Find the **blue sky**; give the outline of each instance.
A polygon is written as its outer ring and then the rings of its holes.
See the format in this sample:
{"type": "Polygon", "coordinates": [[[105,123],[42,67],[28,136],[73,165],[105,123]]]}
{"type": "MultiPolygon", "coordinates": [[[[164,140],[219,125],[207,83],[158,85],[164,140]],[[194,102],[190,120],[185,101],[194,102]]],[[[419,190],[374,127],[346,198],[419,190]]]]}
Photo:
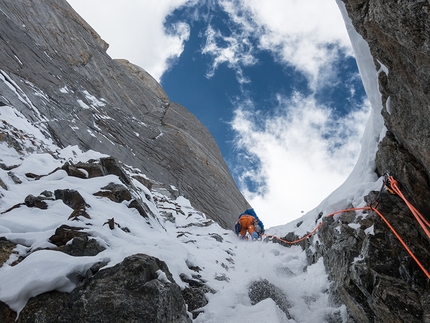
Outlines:
{"type": "Polygon", "coordinates": [[[268,226],[287,223],[313,208],[344,181],[354,165],[360,150],[360,140],[368,117],[369,105],[365,96],[344,24],[335,0],[220,0],[216,1],[174,0],[129,0],[123,3],[107,0],[68,0],[78,12],[110,45],[108,52],[113,58],[125,58],[144,68],[160,82],[171,100],[185,106],[205,124],[215,138],[240,189],[268,226]]]}

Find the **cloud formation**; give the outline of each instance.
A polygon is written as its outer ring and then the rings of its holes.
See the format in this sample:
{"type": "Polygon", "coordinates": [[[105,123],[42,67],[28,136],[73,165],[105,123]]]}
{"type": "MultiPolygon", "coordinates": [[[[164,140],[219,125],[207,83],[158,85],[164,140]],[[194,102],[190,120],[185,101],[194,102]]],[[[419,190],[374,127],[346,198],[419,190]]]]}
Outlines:
{"type": "Polygon", "coordinates": [[[239,156],[233,163],[234,174],[244,195],[267,222],[268,226],[289,222],[315,207],[331,192],[341,185],[351,171],[359,155],[364,128],[369,115],[369,102],[356,102],[354,80],[358,75],[339,76],[340,70],[333,64],[353,54],[350,42],[343,20],[335,2],[330,0],[272,0],[268,1],[250,0],[223,0],[218,3],[229,18],[228,28],[221,32],[210,25],[203,53],[212,55],[213,61],[209,75],[213,75],[220,64],[224,63],[235,71],[239,82],[246,83],[247,79],[242,68],[259,63],[256,58],[261,51],[268,51],[280,65],[292,67],[307,78],[310,93],[304,94],[296,91],[291,97],[277,96],[277,107],[257,107],[244,91],[236,103],[235,116],[231,123],[236,135],[234,140],[239,156]],[[338,86],[341,79],[349,90],[349,112],[343,116],[335,112],[328,102],[318,102],[317,98],[328,88],[338,86]]]}
{"type": "Polygon", "coordinates": [[[370,106],[367,100],[343,117],[337,117],[330,108],[319,103],[311,96],[305,97],[296,92],[291,98],[278,96],[278,106],[272,115],[263,115],[254,109],[250,101],[240,103],[231,124],[237,135],[238,162],[234,171],[239,179],[239,185],[245,196],[269,226],[277,225],[289,222],[317,206],[329,193],[337,188],[344,181],[351,171],[357,159],[361,147],[360,143],[369,114],[370,106]]]}
{"type": "Polygon", "coordinates": [[[253,46],[247,37],[243,37],[234,32],[231,36],[223,36],[219,30],[215,30],[212,26],[208,26],[205,33],[206,42],[202,49],[202,54],[210,54],[213,58],[213,62],[206,75],[210,78],[210,77],[214,76],[216,70],[221,63],[226,63],[229,68],[233,69],[236,73],[237,80],[241,84],[250,82],[250,80],[243,74],[242,67],[249,66],[256,64],[257,60],[254,56],[253,51],[253,46]],[[225,44],[224,46],[220,46],[219,41],[225,44]]]}
{"type": "Polygon", "coordinates": [[[67,0],[70,4],[100,35],[109,45],[108,54],[113,58],[124,58],[143,68],[159,81],[162,75],[180,55],[184,48],[184,43],[190,36],[190,26],[184,22],[179,22],[171,26],[166,31],[164,24],[166,17],[176,9],[186,4],[196,2],[187,0],[147,0],[143,1],[139,0],[116,1],[108,0],[67,0]]]}
{"type": "Polygon", "coordinates": [[[219,4],[223,11],[228,15],[231,22],[229,27],[229,34],[223,33],[209,25],[207,36],[207,43],[202,51],[213,56],[213,64],[210,70],[209,76],[213,74],[219,64],[225,62],[236,71],[239,81],[245,80],[241,68],[248,65],[256,63],[255,55],[257,51],[269,51],[280,63],[292,66],[306,76],[312,89],[317,89],[333,76],[331,72],[331,65],[341,54],[352,55],[351,45],[339,10],[335,2],[331,0],[272,0],[268,1],[252,0],[220,0],[219,4]]]}

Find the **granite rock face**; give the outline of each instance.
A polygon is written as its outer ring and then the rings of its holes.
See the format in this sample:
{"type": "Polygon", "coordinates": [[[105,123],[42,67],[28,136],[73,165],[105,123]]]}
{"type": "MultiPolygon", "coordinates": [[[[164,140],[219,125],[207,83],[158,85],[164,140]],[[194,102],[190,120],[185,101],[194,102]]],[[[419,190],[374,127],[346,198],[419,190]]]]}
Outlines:
{"type": "Polygon", "coordinates": [[[249,286],[249,290],[248,294],[252,304],[254,305],[270,297],[286,315],[288,319],[291,319],[292,317],[289,312],[289,308],[292,308],[287,298],[283,292],[277,287],[266,280],[262,280],[260,281],[255,281],[249,286]]]}
{"type": "Polygon", "coordinates": [[[34,123],[59,146],[77,145],[84,150],[92,149],[115,157],[127,164],[138,168],[154,180],[175,186],[196,207],[225,227],[232,227],[238,214],[250,206],[237,188],[213,138],[205,127],[185,108],[170,101],[161,86],[144,70],[125,60],[112,60],[106,53],[108,46],[92,28],[63,0],[26,0],[20,1],[0,0],[0,104],[13,106],[34,123]]]}

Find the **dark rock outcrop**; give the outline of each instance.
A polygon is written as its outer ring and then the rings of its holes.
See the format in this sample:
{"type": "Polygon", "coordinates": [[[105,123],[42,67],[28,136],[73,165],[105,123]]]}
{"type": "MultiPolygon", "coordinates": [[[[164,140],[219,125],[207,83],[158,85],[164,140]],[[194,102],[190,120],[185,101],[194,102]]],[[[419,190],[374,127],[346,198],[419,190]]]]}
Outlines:
{"type": "Polygon", "coordinates": [[[184,299],[187,305],[188,311],[193,314],[193,320],[203,311],[203,307],[208,304],[208,301],[205,294],[210,293],[215,293],[216,291],[207,286],[203,280],[201,279],[200,275],[193,275],[192,280],[184,276],[186,275],[181,275],[181,280],[188,283],[188,287],[184,288],[181,292],[184,299]]]}
{"type": "MultiPolygon", "coordinates": [[[[92,28],[63,0],[43,0],[29,1],[0,0],[0,7],[0,79],[1,101],[21,111],[28,119],[37,123],[42,131],[60,146],[77,145],[83,150],[91,149],[116,157],[126,164],[139,168],[150,178],[161,183],[173,185],[197,208],[226,228],[234,225],[237,215],[249,206],[237,188],[213,138],[205,127],[185,108],[169,101],[161,87],[142,69],[124,60],[118,61],[112,60],[105,52],[108,46],[92,28]]],[[[82,172],[76,171],[75,176],[83,176],[82,172]]]]}
{"type": "Polygon", "coordinates": [[[24,205],[28,207],[35,207],[44,210],[48,209],[48,204],[44,201],[49,200],[53,200],[53,198],[49,196],[44,195],[44,193],[49,194],[48,192],[42,192],[39,196],[35,196],[31,194],[27,195],[23,203],[19,203],[0,213],[4,214],[11,211],[24,205]]]}
{"type": "Polygon", "coordinates": [[[92,277],[79,289],[74,290],[69,297],[73,311],[69,311],[63,316],[72,315],[66,322],[72,321],[77,317],[82,318],[82,322],[114,321],[119,322],[139,322],[143,320],[150,322],[175,322],[180,323],[191,322],[186,312],[185,305],[179,286],[174,281],[165,263],[155,258],[142,254],[126,257],[121,264],[100,271],[92,277]],[[80,316],[72,312],[81,312],[80,316]],[[159,277],[164,275],[165,279],[159,277]]]}
{"type": "Polygon", "coordinates": [[[8,305],[1,301],[0,302],[0,318],[2,318],[2,322],[11,322],[11,323],[16,321],[16,312],[15,312],[8,307],[8,305]]]}
{"type": "Polygon", "coordinates": [[[292,318],[289,312],[289,309],[291,306],[287,298],[281,289],[280,289],[266,280],[263,280],[254,282],[249,286],[249,290],[248,294],[252,304],[254,305],[270,297],[286,315],[290,319],[292,318]]]}
{"type": "Polygon", "coordinates": [[[67,225],[63,225],[56,229],[54,234],[48,239],[57,246],[57,250],[58,250],[73,256],[94,256],[106,249],[99,245],[96,240],[91,238],[87,232],[82,231],[84,228],[76,227],[72,227],[67,225]]]}
{"type": "Polygon", "coordinates": [[[45,202],[46,198],[40,196],[36,197],[30,194],[25,198],[24,203],[27,207],[34,207],[42,209],[47,209],[48,207],[47,203],[45,202]]]}
{"type": "Polygon", "coordinates": [[[85,209],[87,205],[85,201],[78,191],[71,189],[58,189],[54,191],[55,199],[59,199],[63,201],[66,205],[75,210],[80,210],[85,209]]]}
{"type": "MultiPolygon", "coordinates": [[[[429,282],[423,273],[379,216],[372,210],[362,216],[358,216],[350,212],[352,216],[341,215],[340,219],[326,218],[318,233],[319,241],[316,254],[309,253],[309,263],[313,262],[322,256],[332,282],[331,289],[331,300],[336,304],[345,304],[351,317],[358,322],[427,322],[426,318],[430,314],[426,305],[430,295],[429,282]]],[[[398,197],[387,192],[382,194],[382,203],[378,204],[378,209],[408,244],[419,259],[425,264],[430,263],[430,256],[426,247],[427,241],[415,230],[411,230],[414,221],[406,205],[398,202],[398,197]]],[[[366,199],[371,203],[377,196],[379,192],[372,192],[366,199]]]]}
{"type": "Polygon", "coordinates": [[[85,228],[79,227],[74,227],[66,225],[63,225],[56,229],[54,235],[51,236],[49,240],[54,244],[58,246],[62,246],[67,244],[70,240],[76,237],[83,236],[86,234],[83,232],[80,232],[85,228]]]}
{"type": "Polygon", "coordinates": [[[0,237],[0,267],[8,260],[10,256],[13,252],[13,250],[16,246],[15,244],[9,241],[3,237],[0,237]]]}
{"type": "Polygon", "coordinates": [[[94,193],[95,196],[105,197],[110,199],[110,200],[115,202],[120,203],[124,201],[130,201],[132,197],[130,192],[125,186],[118,184],[113,183],[109,183],[107,186],[103,187],[101,191],[94,193]]]}
{"type": "Polygon", "coordinates": [[[379,83],[384,108],[382,112],[388,130],[393,133],[396,140],[422,164],[426,170],[428,177],[430,173],[430,152],[422,147],[430,147],[430,130],[428,126],[430,86],[430,21],[429,17],[430,5],[427,1],[414,0],[410,1],[386,1],[355,0],[351,1],[344,1],[349,15],[356,29],[368,43],[377,69],[381,63],[388,68],[388,73],[380,72],[379,83]]]}
{"type": "Polygon", "coordinates": [[[98,270],[106,264],[101,263],[93,265],[70,294],[54,291],[42,294],[30,299],[15,322],[15,313],[9,310],[5,304],[0,301],[0,315],[3,323],[35,323],[50,322],[67,323],[71,322],[82,323],[115,322],[123,323],[142,322],[163,323],[167,322],[178,323],[188,323],[192,322],[187,314],[184,300],[179,287],[174,281],[165,263],[156,258],[141,254],[126,257],[123,262],[113,267],[98,270]]]}

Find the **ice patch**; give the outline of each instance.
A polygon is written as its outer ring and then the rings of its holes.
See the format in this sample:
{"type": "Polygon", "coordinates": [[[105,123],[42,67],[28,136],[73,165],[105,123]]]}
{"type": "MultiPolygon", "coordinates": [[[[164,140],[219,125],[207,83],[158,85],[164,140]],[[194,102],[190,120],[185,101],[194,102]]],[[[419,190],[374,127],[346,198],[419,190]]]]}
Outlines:
{"type": "Polygon", "coordinates": [[[86,109],[90,109],[90,106],[89,106],[81,100],[79,98],[77,101],[80,107],[81,105],[81,108],[86,109]]]}
{"type": "Polygon", "coordinates": [[[106,100],[102,99],[98,100],[95,96],[91,95],[88,91],[84,90],[83,92],[87,100],[91,102],[91,106],[92,105],[96,107],[102,107],[106,105],[104,101],[106,100]]]}
{"type": "Polygon", "coordinates": [[[374,235],[374,225],[372,225],[372,226],[364,230],[365,233],[368,234],[374,235]]]}

